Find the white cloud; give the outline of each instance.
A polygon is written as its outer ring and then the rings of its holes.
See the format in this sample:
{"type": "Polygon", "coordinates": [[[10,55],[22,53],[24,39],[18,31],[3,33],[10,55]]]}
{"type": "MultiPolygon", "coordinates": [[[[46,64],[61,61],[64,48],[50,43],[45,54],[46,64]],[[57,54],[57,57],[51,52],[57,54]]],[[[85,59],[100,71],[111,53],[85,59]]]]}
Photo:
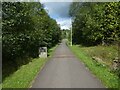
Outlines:
{"type": "Polygon", "coordinates": [[[71,26],[71,18],[60,18],[55,20],[58,22],[56,23],[60,24],[62,30],[63,29],[69,29],[71,26]]]}
{"type": "Polygon", "coordinates": [[[50,12],[47,12],[51,15],[53,15],[53,14],[59,17],[64,17],[62,18],[69,17],[69,7],[71,3],[72,2],[46,2],[42,4],[46,5],[45,6],[45,10],[46,9],[50,12]]]}
{"type": "Polygon", "coordinates": [[[54,18],[57,22],[59,25],[60,23],[61,29],[66,29],[70,28],[71,24],[69,13],[69,9],[71,2],[42,2],[43,5],[44,3],[44,7],[47,11],[50,16],[50,17],[54,18]]]}

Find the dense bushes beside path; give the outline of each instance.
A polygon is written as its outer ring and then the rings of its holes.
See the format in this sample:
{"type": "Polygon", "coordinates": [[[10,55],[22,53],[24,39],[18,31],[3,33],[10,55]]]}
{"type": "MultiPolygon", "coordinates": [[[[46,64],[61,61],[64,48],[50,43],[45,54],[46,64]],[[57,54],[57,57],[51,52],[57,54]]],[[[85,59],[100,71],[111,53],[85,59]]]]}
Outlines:
{"type": "Polygon", "coordinates": [[[56,21],[49,17],[49,16],[44,9],[42,4],[38,2],[2,2],[2,52],[3,74],[3,78],[10,73],[16,69],[22,64],[25,64],[29,59],[27,58],[31,58],[38,57],[38,49],[40,46],[44,46],[48,47],[48,49],[52,47],[58,43],[61,38],[61,33],[59,25],[57,25],[56,21]],[[9,68],[10,67],[12,68],[9,68]]]}

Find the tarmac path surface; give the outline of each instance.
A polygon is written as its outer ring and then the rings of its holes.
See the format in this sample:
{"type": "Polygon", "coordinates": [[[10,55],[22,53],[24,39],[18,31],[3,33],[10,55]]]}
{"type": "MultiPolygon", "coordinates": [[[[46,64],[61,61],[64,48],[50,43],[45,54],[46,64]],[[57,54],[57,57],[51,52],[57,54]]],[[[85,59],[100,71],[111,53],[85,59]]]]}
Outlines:
{"type": "Polygon", "coordinates": [[[52,58],[47,62],[43,68],[39,73],[33,83],[31,88],[106,88],[101,84],[100,80],[97,79],[85,66],[82,62],[80,62],[70,50],[65,43],[65,41],[63,41],[56,49],[52,58]]]}

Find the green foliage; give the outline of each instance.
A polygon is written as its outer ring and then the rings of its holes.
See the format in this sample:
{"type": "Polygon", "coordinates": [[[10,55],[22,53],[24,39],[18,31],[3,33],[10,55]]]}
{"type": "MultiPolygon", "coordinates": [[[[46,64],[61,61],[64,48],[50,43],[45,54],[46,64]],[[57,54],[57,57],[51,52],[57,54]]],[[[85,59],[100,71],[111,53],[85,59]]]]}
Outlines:
{"type": "MultiPolygon", "coordinates": [[[[25,58],[36,57],[38,57],[38,51],[39,47],[43,46],[47,46],[48,48],[48,49],[57,44],[61,38],[61,33],[59,25],[57,25],[56,21],[50,18],[44,9],[42,4],[38,2],[29,2],[31,3],[23,2],[3,2],[2,5],[2,45],[3,65],[3,69],[5,69],[5,67],[11,66],[15,67],[19,67],[19,63],[22,62],[24,62],[25,58]]],[[[4,71],[6,70],[3,70],[3,77],[5,73],[4,71]]]]}
{"type": "Polygon", "coordinates": [[[62,39],[70,39],[70,32],[72,31],[65,29],[63,29],[62,32],[62,39]]]}
{"type": "Polygon", "coordinates": [[[117,41],[117,42],[119,41],[120,33],[120,11],[119,6],[120,8],[120,4],[119,2],[103,3],[90,3],[86,2],[88,3],[74,3],[71,5],[70,14],[74,19],[73,24],[72,22],[73,30],[73,43],[81,43],[87,45],[105,44],[110,44],[117,41]]]}

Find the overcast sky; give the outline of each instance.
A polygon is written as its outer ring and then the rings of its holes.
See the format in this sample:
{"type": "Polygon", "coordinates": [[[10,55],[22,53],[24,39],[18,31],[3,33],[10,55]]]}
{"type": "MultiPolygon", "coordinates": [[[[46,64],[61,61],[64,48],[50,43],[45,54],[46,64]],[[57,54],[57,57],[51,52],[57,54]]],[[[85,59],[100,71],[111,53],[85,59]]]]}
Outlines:
{"type": "Polygon", "coordinates": [[[46,10],[50,16],[52,18],[56,20],[59,25],[60,23],[61,29],[69,29],[71,26],[71,19],[69,15],[69,7],[71,3],[72,2],[45,2],[43,1],[40,3],[44,4],[46,10]]]}

